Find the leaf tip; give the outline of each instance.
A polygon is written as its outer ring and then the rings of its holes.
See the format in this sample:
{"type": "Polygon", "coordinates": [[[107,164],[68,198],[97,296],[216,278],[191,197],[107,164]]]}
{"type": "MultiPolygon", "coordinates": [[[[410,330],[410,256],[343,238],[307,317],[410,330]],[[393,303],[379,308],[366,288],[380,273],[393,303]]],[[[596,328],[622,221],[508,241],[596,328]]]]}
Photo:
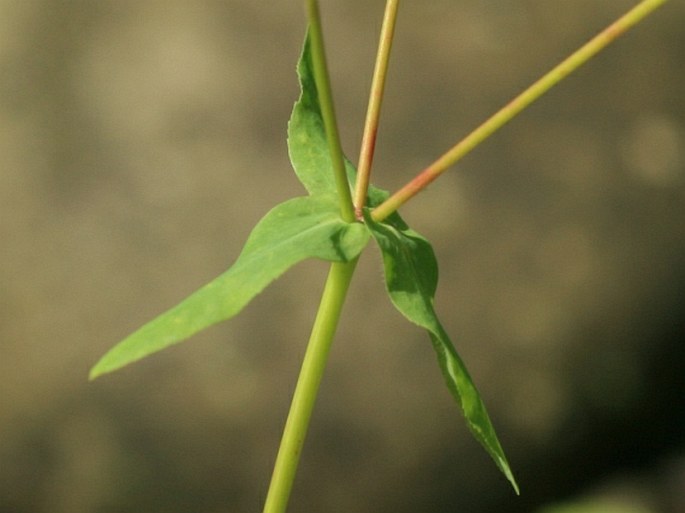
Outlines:
{"type": "Polygon", "coordinates": [[[93,381],[101,376],[110,372],[115,369],[108,369],[104,364],[104,359],[100,359],[90,370],[88,376],[88,381],[92,382],[93,381]]]}
{"type": "Polygon", "coordinates": [[[507,479],[511,485],[516,495],[519,496],[521,495],[519,486],[510,468],[507,466],[506,470],[504,470],[504,473],[507,479]]]}
{"type": "Polygon", "coordinates": [[[118,344],[112,348],[99,359],[91,368],[88,375],[88,380],[92,381],[106,374],[108,374],[120,369],[141,358],[141,356],[134,357],[129,355],[128,357],[122,358],[120,355],[120,348],[118,344]]]}

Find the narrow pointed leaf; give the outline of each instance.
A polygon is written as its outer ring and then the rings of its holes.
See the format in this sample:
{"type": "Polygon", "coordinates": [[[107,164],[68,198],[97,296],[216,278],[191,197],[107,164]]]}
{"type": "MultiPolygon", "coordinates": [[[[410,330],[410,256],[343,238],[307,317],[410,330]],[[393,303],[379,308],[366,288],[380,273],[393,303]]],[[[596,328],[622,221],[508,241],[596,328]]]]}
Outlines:
{"type": "Polygon", "coordinates": [[[427,240],[401,223],[375,223],[366,210],[365,218],[372,235],[381,249],[387,289],[393,304],[407,319],[427,330],[437,355],[439,364],[448,388],[462,409],[469,427],[475,437],[483,446],[509,481],[518,494],[518,487],[481,398],[462,360],[459,356],[438,319],[433,306],[433,302],[438,279],[438,268],[432,247],[427,240]]]}
{"type": "Polygon", "coordinates": [[[348,224],[340,220],[336,197],[332,196],[312,196],[291,199],[275,207],[256,225],[234,265],[226,272],[194,293],[182,302],[145,325],[111,349],[91,370],[91,378],[110,372],[181,341],[210,326],[235,315],[271,282],[296,263],[308,258],[316,258],[332,261],[347,261],[357,256],[369,240],[368,231],[359,223],[348,224]]]}

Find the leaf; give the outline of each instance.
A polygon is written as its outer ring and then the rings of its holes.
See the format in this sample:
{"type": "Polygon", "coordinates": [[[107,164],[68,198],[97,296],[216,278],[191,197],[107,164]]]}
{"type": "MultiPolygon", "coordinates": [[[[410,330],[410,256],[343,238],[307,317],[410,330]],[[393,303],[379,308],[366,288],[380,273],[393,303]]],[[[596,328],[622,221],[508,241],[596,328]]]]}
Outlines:
{"type": "Polygon", "coordinates": [[[333,195],[295,198],[280,204],[270,211],[254,228],[237,260],[230,269],[174,307],[145,325],[115,346],[92,368],[90,375],[91,379],[119,368],[186,339],[192,335],[212,325],[235,315],[252,299],[270,283],[295,264],[307,258],[316,258],[332,261],[348,261],[359,255],[369,239],[368,230],[359,223],[347,224],[340,219],[337,201],[333,195]]]}
{"type": "MultiPolygon", "coordinates": [[[[288,125],[288,144],[289,156],[295,172],[301,182],[310,194],[333,194],[337,193],[319,100],[314,74],[309,37],[307,33],[297,68],[301,91],[300,97],[294,106],[288,125]]],[[[388,192],[370,185],[368,192],[367,205],[371,207],[377,206],[390,196],[388,192]]],[[[346,169],[352,188],[356,178],[356,169],[349,160],[345,159],[346,169]]],[[[390,218],[398,221],[399,217],[394,214],[390,218]]]]}
{"type": "MultiPolygon", "coordinates": [[[[321,109],[315,80],[309,35],[307,33],[297,68],[301,91],[300,97],[294,106],[288,125],[288,148],[290,160],[294,170],[300,181],[310,194],[333,194],[337,192],[321,109]]],[[[354,166],[345,158],[346,169],[350,183],[354,182],[356,172],[354,166]]]]}
{"type": "Polygon", "coordinates": [[[481,398],[466,368],[437,317],[433,305],[438,279],[438,268],[432,247],[426,239],[405,225],[391,222],[377,223],[372,220],[367,209],[365,213],[365,220],[373,237],[381,249],[387,289],[393,304],[407,319],[427,330],[437,354],[439,364],[448,388],[462,409],[468,425],[474,436],[483,446],[512,485],[518,495],[519,489],[481,398]]]}
{"type": "Polygon", "coordinates": [[[324,125],[315,81],[309,36],[307,34],[297,68],[301,91],[300,97],[294,106],[288,125],[288,147],[290,159],[297,176],[310,194],[327,193],[335,193],[336,189],[329,150],[327,144],[324,125]]]}

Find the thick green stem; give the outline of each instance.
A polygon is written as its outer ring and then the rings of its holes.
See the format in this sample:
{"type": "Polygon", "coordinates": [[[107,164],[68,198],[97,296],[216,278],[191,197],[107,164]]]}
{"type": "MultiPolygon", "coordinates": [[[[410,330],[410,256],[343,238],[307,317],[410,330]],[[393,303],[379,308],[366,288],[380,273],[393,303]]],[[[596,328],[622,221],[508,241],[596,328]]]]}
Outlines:
{"type": "Polygon", "coordinates": [[[358,166],[354,201],[355,209],[355,214],[358,220],[362,220],[362,210],[365,205],[365,201],[370,180],[370,175],[375,147],[381,108],[394,32],[399,4],[399,0],[388,0],[386,5],[371,88],[364,129],[358,166]]]}
{"type": "Polygon", "coordinates": [[[333,101],[325,53],[323,34],[317,0],[307,0],[307,8],[314,72],[326,134],[328,146],[331,157],[334,175],[339,198],[342,218],[348,222],[353,222],[355,217],[350,188],[346,172],[333,101]]]}
{"type": "Polygon", "coordinates": [[[515,98],[466,137],[389,198],[372,212],[373,219],[377,221],[384,219],[408,200],[424,189],[427,185],[527,107],[533,102],[625,32],[644,18],[667,0],[644,0],[613,23],[515,98]]]}
{"type": "Polygon", "coordinates": [[[346,263],[333,263],[330,269],[318,312],[314,323],[287,419],[264,508],[264,513],[285,513],[315,401],[330,349],[357,260],[346,263]]]}

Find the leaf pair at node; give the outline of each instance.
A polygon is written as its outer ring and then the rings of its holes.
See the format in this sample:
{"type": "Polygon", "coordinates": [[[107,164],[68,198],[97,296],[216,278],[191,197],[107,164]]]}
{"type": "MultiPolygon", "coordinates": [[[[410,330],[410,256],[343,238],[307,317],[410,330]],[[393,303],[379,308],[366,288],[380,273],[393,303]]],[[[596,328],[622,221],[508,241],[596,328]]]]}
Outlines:
{"type": "MultiPolygon", "coordinates": [[[[374,239],[381,251],[387,291],[394,306],[411,322],[427,330],[436,352],[441,370],[449,390],[460,406],[472,433],[487,451],[518,493],[518,488],[480,396],[468,372],[437,317],[433,305],[438,279],[438,267],[432,247],[427,240],[407,226],[396,212],[382,222],[375,222],[371,217],[370,211],[388,197],[388,193],[373,186],[369,188],[363,222],[346,223],[342,220],[318,97],[308,37],[298,65],[301,95],[294,107],[288,126],[288,150],[293,169],[310,195],[288,200],[276,206],[255,226],[237,260],[228,270],[177,305],[140,328],[111,349],[90,371],[91,380],[184,340],[207,327],[234,316],[268,285],[296,263],[312,258],[333,262],[348,262],[357,258],[370,239],[374,239]]],[[[346,160],[347,179],[354,186],[355,168],[346,160]]]]}

